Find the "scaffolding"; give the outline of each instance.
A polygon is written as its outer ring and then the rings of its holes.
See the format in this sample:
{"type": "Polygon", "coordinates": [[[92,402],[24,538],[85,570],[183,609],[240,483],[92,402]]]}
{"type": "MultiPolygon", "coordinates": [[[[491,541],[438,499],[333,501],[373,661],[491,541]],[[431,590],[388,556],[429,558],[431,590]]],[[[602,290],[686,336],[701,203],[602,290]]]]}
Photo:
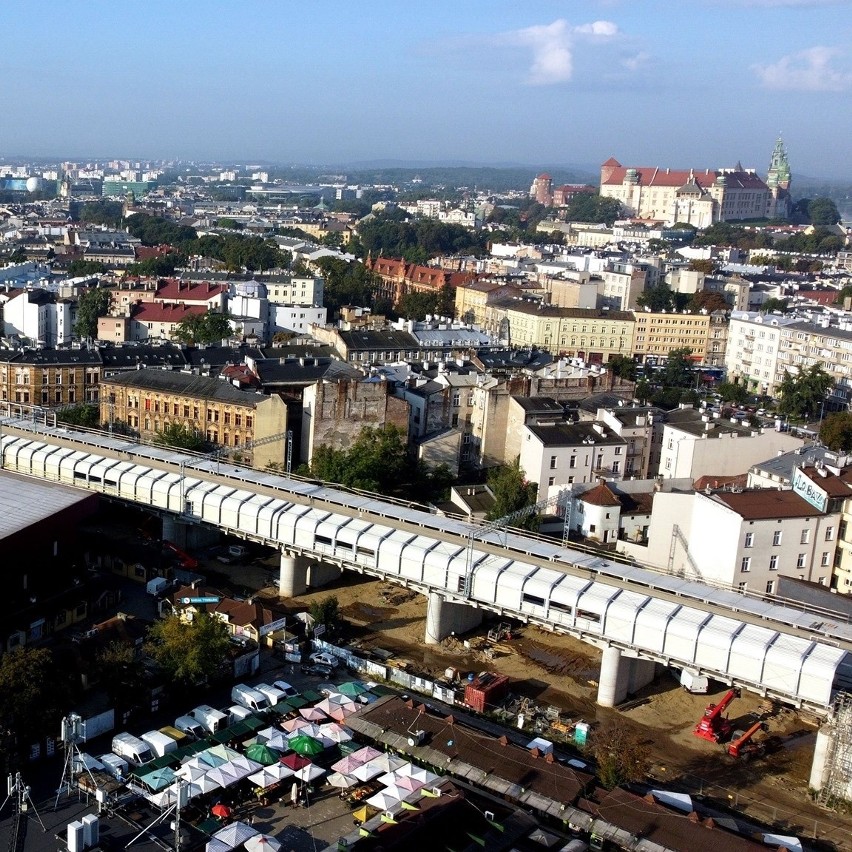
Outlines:
{"type": "Polygon", "coordinates": [[[852,796],[852,694],[841,691],[836,698],[833,712],[828,724],[829,730],[829,738],[822,786],[819,791],[818,800],[821,804],[829,806],[838,801],[848,801],[852,796]]]}

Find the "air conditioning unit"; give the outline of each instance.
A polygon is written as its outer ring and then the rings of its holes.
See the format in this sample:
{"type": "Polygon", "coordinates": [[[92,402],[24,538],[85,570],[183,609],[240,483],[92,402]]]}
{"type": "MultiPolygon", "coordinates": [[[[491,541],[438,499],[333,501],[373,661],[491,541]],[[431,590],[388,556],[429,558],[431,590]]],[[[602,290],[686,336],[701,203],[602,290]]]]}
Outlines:
{"type": "Polygon", "coordinates": [[[419,730],[413,733],[408,737],[407,742],[410,747],[420,746],[425,739],[427,733],[423,730],[419,730]]]}

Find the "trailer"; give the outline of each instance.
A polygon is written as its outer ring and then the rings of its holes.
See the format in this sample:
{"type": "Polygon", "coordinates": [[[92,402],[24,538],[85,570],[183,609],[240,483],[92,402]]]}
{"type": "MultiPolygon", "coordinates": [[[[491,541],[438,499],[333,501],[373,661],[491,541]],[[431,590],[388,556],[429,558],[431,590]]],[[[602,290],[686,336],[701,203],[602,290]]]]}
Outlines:
{"type": "Polygon", "coordinates": [[[712,703],[706,706],[702,719],[696,725],[693,731],[694,735],[709,741],[718,743],[727,739],[730,735],[734,724],[723,714],[733,700],[740,696],[740,690],[736,688],[731,688],[718,704],[712,703]]]}

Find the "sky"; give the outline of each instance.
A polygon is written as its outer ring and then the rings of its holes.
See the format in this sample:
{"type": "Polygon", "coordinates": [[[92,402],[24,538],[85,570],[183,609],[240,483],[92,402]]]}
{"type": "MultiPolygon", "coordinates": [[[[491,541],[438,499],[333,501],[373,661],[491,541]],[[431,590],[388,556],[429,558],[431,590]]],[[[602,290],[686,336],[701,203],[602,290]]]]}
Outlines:
{"type": "Polygon", "coordinates": [[[852,0],[350,0],[105,0],[31,0],[4,4],[0,32],[0,155],[93,158],[192,159],[329,165],[378,160],[551,166],[563,164],[597,165],[614,155],[623,165],[714,168],[743,164],[764,173],[779,132],[787,145],[793,176],[852,178],[852,0]]]}

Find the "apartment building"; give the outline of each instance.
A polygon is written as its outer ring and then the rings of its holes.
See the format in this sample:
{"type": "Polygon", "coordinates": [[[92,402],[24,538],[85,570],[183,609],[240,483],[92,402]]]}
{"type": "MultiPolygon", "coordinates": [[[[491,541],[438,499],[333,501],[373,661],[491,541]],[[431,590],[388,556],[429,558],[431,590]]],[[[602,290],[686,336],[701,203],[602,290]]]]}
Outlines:
{"type": "Polygon", "coordinates": [[[697,363],[703,363],[707,353],[711,316],[705,312],[690,313],[664,312],[654,312],[643,310],[634,311],[635,325],[632,353],[638,362],[643,363],[655,364],[664,362],[672,351],[684,348],[691,349],[693,360],[697,363]]]}
{"type": "Polygon", "coordinates": [[[101,359],[98,351],[83,349],[46,349],[42,350],[0,350],[0,399],[5,402],[53,407],[97,402],[101,372],[101,359]]]}
{"type": "Polygon", "coordinates": [[[638,306],[637,299],[646,289],[647,277],[646,271],[631,264],[611,263],[602,271],[598,289],[598,302],[597,307],[621,311],[635,310],[638,306]]]}
{"type": "Polygon", "coordinates": [[[784,339],[782,332],[796,321],[791,317],[747,311],[732,311],[729,322],[727,346],[725,356],[725,365],[729,380],[740,379],[752,390],[775,396],[778,384],[783,377],[782,370],[779,378],[778,360],[784,339]]]}
{"type": "Polygon", "coordinates": [[[100,411],[102,423],[121,423],[144,439],[151,440],[168,425],[177,424],[194,433],[214,446],[229,448],[246,463],[261,469],[272,463],[281,464],[285,461],[287,421],[286,405],[280,397],[242,391],[221,379],[165,370],[142,369],[101,379],[100,411]]]}
{"type": "Polygon", "coordinates": [[[70,342],[72,338],[74,315],[73,305],[70,300],[58,298],[56,294],[42,289],[13,290],[3,307],[3,319],[4,337],[15,336],[48,347],[62,346],[70,342]]]}
{"type": "Polygon", "coordinates": [[[703,363],[709,367],[724,367],[729,333],[729,320],[726,311],[716,311],[710,314],[710,323],[705,354],[703,363]]]}
{"type": "Polygon", "coordinates": [[[535,346],[563,356],[579,358],[591,364],[605,364],[615,354],[628,356],[633,352],[634,316],[629,312],[606,310],[587,310],[575,308],[562,308],[525,302],[507,303],[504,307],[512,346],[531,347],[535,346]]]}

